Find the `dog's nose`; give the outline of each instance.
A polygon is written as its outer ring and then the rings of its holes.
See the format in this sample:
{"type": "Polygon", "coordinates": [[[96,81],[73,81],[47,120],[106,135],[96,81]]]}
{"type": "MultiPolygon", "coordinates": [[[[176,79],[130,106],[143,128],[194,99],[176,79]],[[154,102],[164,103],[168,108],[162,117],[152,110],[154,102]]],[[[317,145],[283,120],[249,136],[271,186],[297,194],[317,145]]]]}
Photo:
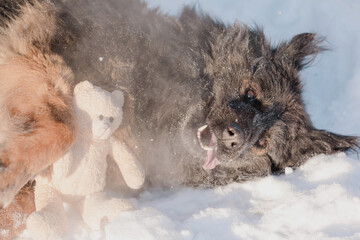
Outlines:
{"type": "Polygon", "coordinates": [[[223,132],[222,140],[225,145],[228,149],[236,149],[242,145],[243,141],[243,133],[242,129],[239,124],[235,123],[231,123],[223,132]]]}

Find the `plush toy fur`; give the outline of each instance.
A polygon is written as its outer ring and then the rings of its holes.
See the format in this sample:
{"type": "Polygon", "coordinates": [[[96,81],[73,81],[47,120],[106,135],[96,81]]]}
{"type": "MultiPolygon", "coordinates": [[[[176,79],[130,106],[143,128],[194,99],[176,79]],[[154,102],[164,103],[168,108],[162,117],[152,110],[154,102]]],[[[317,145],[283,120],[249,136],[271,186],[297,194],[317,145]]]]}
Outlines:
{"type": "Polygon", "coordinates": [[[133,209],[132,205],[127,199],[107,198],[102,191],[106,184],[107,155],[112,156],[120,169],[128,186],[134,189],[140,188],[144,181],[144,173],[142,168],[135,158],[127,151],[126,147],[110,136],[118,127],[122,120],[122,108],[124,100],[122,92],[116,90],[111,93],[94,86],[89,82],[85,81],[77,85],[74,90],[74,107],[79,127],[79,135],[73,146],[60,160],[53,164],[52,172],[49,178],[38,176],[35,191],[36,212],[29,217],[27,223],[28,230],[34,238],[38,240],[61,237],[66,231],[67,224],[65,211],[62,205],[63,201],[78,201],[79,209],[85,223],[93,229],[100,229],[104,221],[110,221],[118,216],[121,212],[133,209]]]}
{"type": "Polygon", "coordinates": [[[0,139],[0,208],[10,204],[17,192],[34,176],[57,160],[71,145],[75,138],[75,123],[72,105],[72,96],[70,84],[73,80],[72,71],[67,67],[62,58],[51,51],[50,46],[59,25],[55,12],[47,3],[40,4],[36,2],[17,6],[17,16],[6,15],[6,8],[9,1],[0,1],[1,14],[8,18],[0,18],[0,139]]]}

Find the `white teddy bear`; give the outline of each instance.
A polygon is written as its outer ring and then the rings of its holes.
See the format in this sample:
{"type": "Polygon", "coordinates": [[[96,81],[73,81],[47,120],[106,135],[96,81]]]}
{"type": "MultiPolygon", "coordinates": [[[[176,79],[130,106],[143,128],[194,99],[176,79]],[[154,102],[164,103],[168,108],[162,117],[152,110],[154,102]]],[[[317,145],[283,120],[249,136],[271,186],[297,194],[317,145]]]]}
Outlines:
{"type": "Polygon", "coordinates": [[[59,238],[66,232],[67,226],[66,214],[63,205],[63,201],[76,202],[85,223],[92,229],[100,229],[105,221],[110,221],[119,216],[121,212],[135,208],[127,199],[107,198],[103,192],[106,180],[107,163],[106,159],[107,155],[112,156],[120,169],[126,183],[130,188],[137,189],[141,187],[144,181],[144,170],[136,159],[126,147],[111,136],[121,123],[122,119],[122,109],[124,98],[122,92],[116,90],[111,93],[93,85],[87,80],[76,85],[74,92],[74,108],[78,123],[78,136],[74,144],[68,152],[52,166],[48,177],[37,177],[35,191],[36,212],[30,215],[27,221],[27,228],[33,238],[38,240],[59,238]]]}

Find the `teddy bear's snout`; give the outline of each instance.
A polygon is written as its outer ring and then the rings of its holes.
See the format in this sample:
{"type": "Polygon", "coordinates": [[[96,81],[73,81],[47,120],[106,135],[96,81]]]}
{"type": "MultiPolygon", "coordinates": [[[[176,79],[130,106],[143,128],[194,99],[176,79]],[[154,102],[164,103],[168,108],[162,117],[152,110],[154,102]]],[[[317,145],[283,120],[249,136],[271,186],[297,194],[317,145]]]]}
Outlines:
{"type": "Polygon", "coordinates": [[[102,124],[104,124],[104,128],[106,129],[110,127],[111,125],[112,124],[108,121],[106,121],[102,124]]]}

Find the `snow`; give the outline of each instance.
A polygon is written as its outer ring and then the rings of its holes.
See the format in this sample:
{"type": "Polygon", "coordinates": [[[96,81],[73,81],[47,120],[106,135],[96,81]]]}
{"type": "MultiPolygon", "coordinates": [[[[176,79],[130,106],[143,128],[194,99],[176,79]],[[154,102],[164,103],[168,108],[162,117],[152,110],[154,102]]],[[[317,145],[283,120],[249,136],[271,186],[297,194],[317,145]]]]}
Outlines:
{"type": "Polygon", "coordinates": [[[292,174],[294,170],[292,170],[294,169],[290,167],[286,167],[285,170],[285,174],[292,174]]]}
{"type": "MultiPolygon", "coordinates": [[[[125,212],[116,220],[107,224],[104,230],[98,232],[87,229],[80,217],[71,206],[66,206],[70,221],[70,229],[64,240],[75,239],[167,240],[270,239],[360,239],[360,162],[356,154],[339,153],[331,156],[320,155],[312,158],[304,165],[297,170],[287,169],[286,174],[279,176],[271,176],[255,181],[240,184],[236,183],[213,189],[197,189],[185,188],[166,190],[148,189],[133,201],[137,207],[136,211],[125,212]]],[[[179,13],[179,9],[186,3],[192,3],[226,22],[231,23],[237,20],[252,25],[257,24],[263,26],[267,36],[275,44],[282,40],[288,40],[296,34],[304,32],[314,32],[326,37],[325,45],[333,50],[322,53],[311,67],[303,71],[302,76],[304,83],[304,98],[307,109],[316,127],[344,134],[360,135],[360,13],[360,1],[356,0],[343,1],[339,0],[257,0],[249,1],[227,0],[199,0],[195,2],[190,0],[148,0],[151,7],[161,5],[161,11],[175,15],[179,13]]],[[[29,239],[26,231],[18,240],[29,239]]]]}
{"type": "Polygon", "coordinates": [[[110,240],[119,237],[126,240],[137,239],[185,239],[207,240],[226,239],[287,239],[355,239],[360,238],[360,195],[359,182],[360,162],[342,153],[331,156],[321,155],[313,158],[306,164],[291,174],[279,176],[272,176],[256,181],[241,184],[235,183],[230,185],[209,190],[184,188],[170,191],[150,190],[143,193],[137,201],[139,210],[125,213],[118,219],[107,226],[105,231],[110,240]],[[338,169],[340,174],[333,170],[338,169]]]}
{"type": "Polygon", "coordinates": [[[192,239],[196,240],[237,239],[267,239],[334,239],[337,237],[343,239],[355,239],[360,238],[360,195],[359,182],[360,162],[342,153],[331,156],[322,155],[312,158],[309,162],[293,173],[281,176],[272,176],[256,181],[241,184],[235,183],[230,185],[209,190],[184,188],[170,191],[150,190],[143,193],[137,201],[138,210],[125,213],[118,219],[107,226],[105,230],[109,240],[118,237],[128,240],[135,239],[149,240],[156,239],[192,239]],[[333,170],[338,169],[340,174],[333,170]]]}

